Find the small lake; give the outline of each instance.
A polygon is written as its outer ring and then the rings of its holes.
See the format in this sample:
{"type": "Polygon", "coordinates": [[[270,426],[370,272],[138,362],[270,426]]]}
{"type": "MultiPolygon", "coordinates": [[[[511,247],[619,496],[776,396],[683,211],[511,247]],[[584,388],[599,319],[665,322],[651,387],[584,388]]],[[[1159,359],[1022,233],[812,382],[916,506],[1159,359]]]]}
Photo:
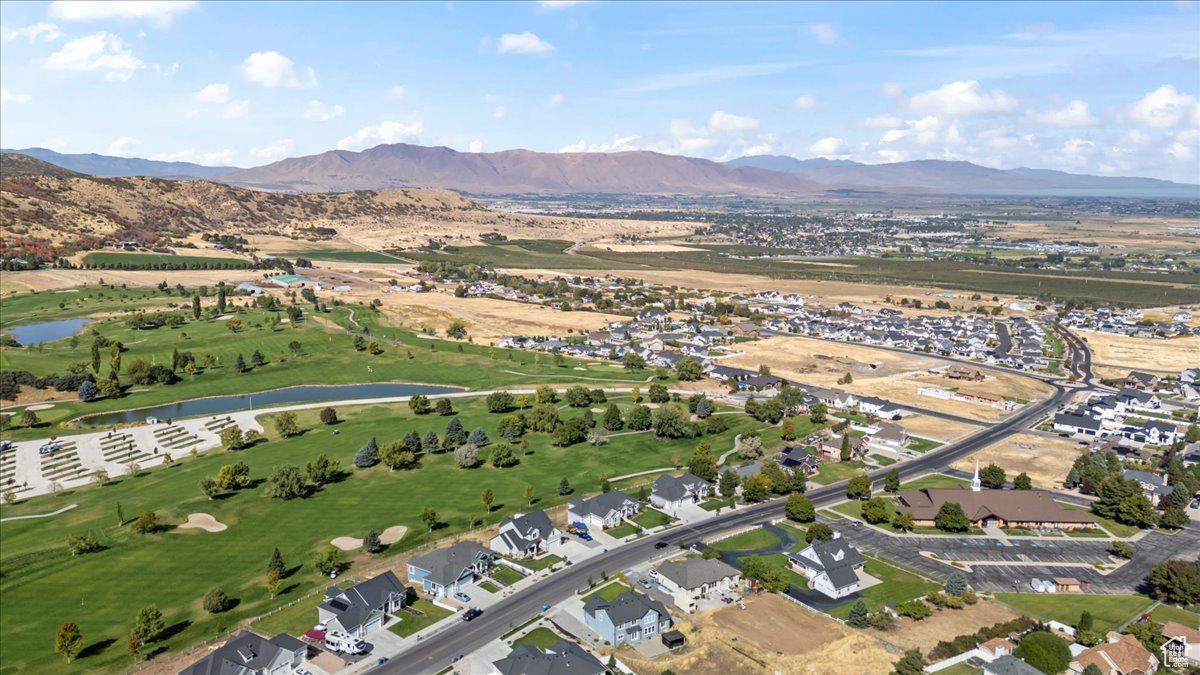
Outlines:
{"type": "Polygon", "coordinates": [[[138,409],[93,415],[80,420],[82,424],[88,426],[98,426],[143,421],[148,417],[163,419],[175,419],[216,414],[297,403],[326,402],[335,403],[340,401],[405,396],[417,394],[438,395],[461,392],[461,388],[428,385],[393,383],[373,383],[327,386],[299,386],[242,395],[221,396],[191,400],[138,409]]]}
{"type": "Polygon", "coordinates": [[[80,332],[93,319],[79,318],[8,327],[4,331],[15,339],[23,346],[55,341],[65,338],[80,332]]]}

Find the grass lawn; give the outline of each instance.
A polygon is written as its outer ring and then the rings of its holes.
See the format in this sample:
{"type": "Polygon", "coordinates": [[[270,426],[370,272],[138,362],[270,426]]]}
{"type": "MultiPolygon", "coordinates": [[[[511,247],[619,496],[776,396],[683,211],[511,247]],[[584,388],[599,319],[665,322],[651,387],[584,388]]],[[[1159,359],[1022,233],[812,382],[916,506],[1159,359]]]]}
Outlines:
{"type": "Polygon", "coordinates": [[[908,449],[916,452],[923,453],[938,448],[944,444],[941,442],[929,439],[916,437],[911,437],[910,441],[907,447],[908,449]]]}
{"type": "Polygon", "coordinates": [[[707,511],[714,511],[720,508],[726,508],[732,504],[732,498],[719,497],[717,498],[712,498],[700,504],[700,508],[707,511]]]}
{"type": "Polygon", "coordinates": [[[764,557],[771,566],[780,568],[789,580],[791,584],[806,590],[809,586],[807,578],[801,573],[796,572],[789,564],[786,554],[782,553],[769,555],[764,557]]]}
{"type": "Polygon", "coordinates": [[[836,511],[829,509],[822,509],[818,511],[818,514],[836,521],[843,520],[844,516],[836,511]]]}
{"type": "Polygon", "coordinates": [[[632,519],[644,529],[648,529],[668,524],[674,520],[671,516],[652,508],[645,508],[632,519]]]}
{"type": "Polygon", "coordinates": [[[478,587],[490,593],[497,593],[502,589],[490,581],[482,581],[477,584],[478,587]]]}
{"type": "Polygon", "coordinates": [[[585,602],[594,595],[610,601],[614,599],[619,595],[630,590],[630,588],[619,581],[612,581],[584,595],[581,599],[585,602]]]}
{"type": "Polygon", "coordinates": [[[965,663],[958,663],[939,671],[938,672],[944,675],[978,675],[984,672],[982,669],[973,667],[965,663]]]}
{"type": "Polygon", "coordinates": [[[1157,622],[1162,623],[1173,621],[1192,628],[1200,628],[1200,613],[1195,612],[1181,607],[1166,605],[1160,605],[1151,612],[1151,619],[1157,622]]]}
{"type": "Polygon", "coordinates": [[[436,605],[426,600],[418,600],[411,605],[412,609],[416,610],[422,613],[419,617],[407,612],[402,612],[398,615],[400,618],[399,622],[394,623],[387,629],[404,638],[432,625],[453,614],[452,611],[436,605]]]}
{"type": "Polygon", "coordinates": [[[1095,519],[1097,523],[1115,537],[1122,538],[1128,538],[1140,531],[1139,528],[1119,523],[1111,519],[1095,514],[1090,508],[1064,502],[1057,502],[1066,509],[1088,511],[1095,519]]]}
{"type": "Polygon", "coordinates": [[[497,582],[506,586],[509,586],[522,580],[524,576],[508,567],[503,565],[496,565],[491,571],[490,578],[497,582]]]}
{"type": "Polygon", "coordinates": [[[556,563],[563,561],[563,558],[554,554],[549,554],[536,559],[529,559],[513,560],[514,563],[533,571],[539,571],[548,568],[556,563]]]}
{"type": "Polygon", "coordinates": [[[283,633],[298,637],[316,625],[318,621],[318,615],[317,608],[323,600],[323,594],[314,594],[269,616],[261,618],[250,625],[253,629],[269,637],[275,635],[283,633]]]}
{"type": "Polygon", "coordinates": [[[897,460],[883,455],[877,454],[873,454],[869,457],[881,466],[888,466],[896,463],[897,460]]]}
{"type": "Polygon", "coordinates": [[[821,463],[818,473],[810,478],[813,482],[824,485],[846,480],[869,468],[865,463],[856,460],[847,462],[828,461],[821,463]]]}
{"type": "Polygon", "coordinates": [[[618,526],[604,531],[605,533],[614,538],[621,539],[638,533],[642,530],[637,524],[626,522],[618,526]]]}
{"type": "MultiPolygon", "coordinates": [[[[943,585],[928,581],[912,573],[894,566],[879,558],[864,555],[866,573],[881,580],[881,583],[862,590],[861,594],[869,605],[882,604],[889,600],[899,603],[939,591],[943,585]]],[[[853,602],[848,602],[834,608],[829,614],[838,618],[844,619],[848,617],[853,602]]]]}
{"type": "Polygon", "coordinates": [[[939,488],[963,486],[968,486],[971,481],[956,478],[940,474],[929,474],[901,484],[901,489],[939,488]]]}
{"type": "Polygon", "coordinates": [[[1135,616],[1150,605],[1151,601],[1144,595],[1111,595],[1077,594],[998,593],[994,596],[998,601],[1018,611],[1038,619],[1058,621],[1068,625],[1076,625],[1082,611],[1089,611],[1093,616],[1096,630],[1103,633],[1113,629],[1125,621],[1135,616]]]}
{"type": "MultiPolygon", "coordinates": [[[[862,508],[867,502],[863,500],[849,500],[832,507],[835,511],[862,521],[862,508]]],[[[888,509],[888,520],[879,525],[886,527],[893,517],[897,512],[894,499],[886,495],[880,495],[888,509]]]]}
{"type": "Polygon", "coordinates": [[[807,532],[804,526],[788,521],[777,523],[777,526],[787,531],[796,538],[797,542],[786,551],[793,552],[798,551],[804,548],[808,545],[805,539],[807,532]]]}
{"type": "Polygon", "coordinates": [[[766,549],[778,545],[780,541],[779,537],[774,533],[762,528],[755,528],[712,544],[712,548],[723,551],[737,551],[766,549]]]}
{"type": "Polygon", "coordinates": [[[524,645],[530,645],[544,651],[551,646],[565,639],[561,636],[546,627],[538,627],[519,638],[512,643],[513,648],[524,645]]]}

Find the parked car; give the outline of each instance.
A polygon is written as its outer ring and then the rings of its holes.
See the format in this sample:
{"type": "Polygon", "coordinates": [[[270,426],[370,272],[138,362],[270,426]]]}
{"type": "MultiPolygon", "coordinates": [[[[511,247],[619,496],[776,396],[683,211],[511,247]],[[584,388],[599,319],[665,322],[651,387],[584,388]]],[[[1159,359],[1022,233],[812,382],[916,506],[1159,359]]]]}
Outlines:
{"type": "Polygon", "coordinates": [[[653,577],[657,577],[659,573],[658,572],[657,570],[652,568],[648,571],[649,576],[653,577]]]}
{"type": "Polygon", "coordinates": [[[1196,498],[1198,499],[1195,499],[1191,502],[1190,507],[1194,509],[1200,508],[1200,498],[1196,498]]]}
{"type": "Polygon", "coordinates": [[[660,541],[655,543],[654,548],[660,550],[668,547],[669,546],[668,542],[664,541],[660,541]]]}
{"type": "Polygon", "coordinates": [[[569,524],[569,527],[572,527],[583,532],[588,532],[589,530],[588,526],[585,523],[578,521],[569,524]]]}
{"type": "Polygon", "coordinates": [[[462,592],[455,592],[453,598],[461,602],[466,603],[471,602],[471,598],[466,594],[462,592]]]}
{"type": "Polygon", "coordinates": [[[39,455],[45,455],[50,454],[59,450],[61,446],[56,442],[52,442],[42,445],[39,449],[39,455]]]}
{"type": "Polygon", "coordinates": [[[650,580],[644,578],[640,578],[638,582],[639,584],[648,589],[651,588],[653,584],[650,580]]]}
{"type": "Polygon", "coordinates": [[[16,447],[13,441],[7,439],[0,441],[0,452],[10,450],[16,447]]]}
{"type": "Polygon", "coordinates": [[[478,608],[470,608],[463,614],[462,620],[467,622],[471,621],[481,615],[484,612],[478,608]]]}

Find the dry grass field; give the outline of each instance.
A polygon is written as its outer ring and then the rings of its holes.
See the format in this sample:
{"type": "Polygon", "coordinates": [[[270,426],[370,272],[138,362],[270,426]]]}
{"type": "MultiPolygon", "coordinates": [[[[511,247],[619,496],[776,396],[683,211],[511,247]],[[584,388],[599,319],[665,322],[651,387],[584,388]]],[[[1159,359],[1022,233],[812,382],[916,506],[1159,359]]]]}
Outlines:
{"type": "Polygon", "coordinates": [[[205,285],[213,286],[220,281],[233,285],[246,281],[262,282],[262,273],[252,270],[189,270],[185,272],[173,271],[141,271],[60,269],[47,268],[33,272],[4,273],[0,287],[3,295],[31,291],[50,291],[96,284],[102,279],[109,284],[125,284],[131,287],[145,287],[154,286],[161,282],[186,279],[186,285],[190,287],[205,285]]]}
{"type": "Polygon", "coordinates": [[[982,600],[975,605],[968,606],[961,610],[935,610],[932,616],[919,622],[906,618],[899,618],[894,629],[885,632],[872,630],[872,634],[902,650],[918,648],[927,653],[940,641],[944,640],[948,641],[959,635],[974,633],[980,628],[1015,619],[1019,615],[1005,606],[992,601],[982,600]]]}
{"type": "Polygon", "coordinates": [[[1033,238],[1047,240],[1069,239],[1098,242],[1107,254],[1128,253],[1132,250],[1153,250],[1170,251],[1189,250],[1195,246],[1194,235],[1189,235],[1183,228],[1196,226],[1194,221],[1181,218],[1085,216],[1077,224],[1073,221],[1015,221],[1006,226],[994,227],[997,233],[1010,238],[1033,238]]]}
{"type": "Polygon", "coordinates": [[[1112,368],[1150,370],[1165,373],[1177,373],[1184,368],[1200,362],[1200,338],[1193,336],[1174,338],[1166,340],[1138,338],[1088,331],[1079,331],[1079,335],[1085,339],[1092,350],[1094,363],[1112,368]]]}
{"type": "Polygon", "coordinates": [[[1075,441],[1029,433],[1020,433],[1008,437],[953,464],[953,468],[965,471],[973,471],[977,459],[982,467],[992,462],[1004,468],[1009,479],[1022,472],[1029,474],[1034,487],[1052,489],[1060,487],[1073,463],[1086,448],[1075,441]]]}
{"type": "Polygon", "coordinates": [[[902,418],[899,423],[909,434],[944,442],[955,441],[982,429],[982,427],[965,424],[927,415],[917,414],[902,418]]]}

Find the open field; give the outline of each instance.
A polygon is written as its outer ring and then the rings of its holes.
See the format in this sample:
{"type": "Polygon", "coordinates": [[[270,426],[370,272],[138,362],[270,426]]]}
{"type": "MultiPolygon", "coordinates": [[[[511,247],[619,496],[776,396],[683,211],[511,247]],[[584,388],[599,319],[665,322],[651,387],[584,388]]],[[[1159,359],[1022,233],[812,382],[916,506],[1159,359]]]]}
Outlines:
{"type": "Polygon", "coordinates": [[[1077,221],[1070,219],[1056,221],[1046,219],[1012,220],[1005,225],[994,225],[990,228],[1004,236],[1012,238],[1030,238],[1042,240],[1056,240],[1069,239],[1096,242],[1102,246],[1108,254],[1126,254],[1131,251],[1175,252],[1195,247],[1194,235],[1186,234],[1183,228],[1194,227],[1195,221],[1184,218],[1137,216],[1117,216],[1085,215],[1077,221]]]}
{"type": "Polygon", "coordinates": [[[1002,604],[982,598],[977,604],[967,606],[961,610],[943,609],[935,608],[933,615],[921,621],[916,621],[903,617],[898,618],[895,627],[888,631],[870,631],[878,638],[903,650],[918,648],[927,653],[940,641],[948,641],[959,635],[975,633],[978,629],[1017,618],[1019,614],[1002,604]]]}
{"type": "Polygon", "coordinates": [[[977,460],[982,467],[994,463],[1003,468],[1010,482],[1018,473],[1026,472],[1030,477],[1035,488],[1059,489],[1073,463],[1081,453],[1086,452],[1086,447],[1067,439],[1058,439],[1030,433],[1018,433],[1010,436],[953,464],[953,468],[965,471],[973,471],[977,460]]]}
{"type": "MultiPolygon", "coordinates": [[[[349,574],[454,534],[494,524],[509,514],[530,509],[523,495],[527,484],[535,488],[535,508],[555,507],[568,499],[556,490],[561,478],[568,475],[577,496],[594,492],[614,466],[634,472],[669,465],[672,453],[688,455],[696,439],[661,441],[648,432],[615,437],[605,446],[553,447],[547,434],[529,433],[527,450],[518,451],[519,464],[505,470],[486,465],[470,470],[457,467],[452,453],[424,454],[417,469],[393,472],[382,466],[352,470],[353,454],[372,436],[382,445],[410,432],[442,434],[449,418],[435,415],[415,416],[405,404],[338,408],[337,436],[318,422],[316,409],[298,414],[302,435],[280,440],[269,417],[262,420],[270,439],[236,454],[218,451],[179,460],[171,466],[58,495],[0,507],[5,517],[46,512],[68,502],[80,505],[60,517],[1,523],[0,588],[5,604],[0,631],[29,648],[5,654],[5,664],[27,672],[48,672],[61,665],[44,636],[65,620],[77,621],[96,654],[79,662],[83,668],[113,668],[125,658],[123,640],[135,609],[156,602],[179,632],[162,644],[172,651],[291,601],[329,582],[311,568],[313,558],[335,536],[361,537],[369,529],[380,531],[399,523],[410,527],[405,537],[378,556],[346,552],[355,562],[349,574]],[[287,464],[303,465],[325,453],[351,473],[302,499],[284,501],[268,497],[263,482],[274,467],[287,464]],[[197,486],[202,478],[235,461],[246,461],[255,487],[208,500],[197,486]],[[228,528],[220,532],[174,528],[148,535],[133,534],[127,521],[146,510],[155,510],[161,521],[175,527],[193,513],[207,513],[228,528]],[[264,567],[274,545],[280,547],[290,572],[278,597],[270,598],[263,583],[264,567]],[[200,597],[216,585],[240,602],[228,613],[208,615],[199,608],[200,597]],[[70,533],[92,533],[106,549],[97,553],[72,558],[62,541],[70,533]],[[426,505],[437,512],[441,524],[432,534],[417,516],[426,505]],[[479,493],[491,486],[497,499],[486,516],[479,493]],[[138,570],[151,570],[170,584],[147,584],[138,570]],[[121,503],[127,524],[117,528],[116,503],[121,503]],[[210,555],[219,543],[220,556],[210,555]]],[[[465,429],[481,427],[494,439],[500,414],[487,413],[481,398],[453,400],[465,429]]],[[[719,452],[732,446],[733,436],[757,424],[750,418],[737,414],[727,432],[706,438],[719,452]]],[[[564,418],[580,414],[565,408],[564,418]]]]}
{"type": "Polygon", "coordinates": [[[1095,629],[1103,633],[1113,629],[1124,621],[1134,617],[1151,604],[1150,598],[1140,595],[1115,595],[1071,594],[997,593],[996,600],[1009,606],[1020,613],[1043,620],[1055,620],[1072,626],[1077,623],[1081,613],[1086,610],[1093,614],[1095,629]]]}
{"type": "Polygon", "coordinates": [[[979,427],[921,414],[905,416],[898,422],[909,434],[946,442],[957,440],[978,431],[979,427]]]}
{"type": "Polygon", "coordinates": [[[1152,620],[1162,623],[1173,621],[1192,628],[1200,628],[1200,613],[1194,612],[1181,607],[1166,605],[1160,605],[1151,612],[1152,620]]]}
{"type": "Polygon", "coordinates": [[[1175,338],[1167,340],[1130,337],[1090,331],[1079,331],[1079,335],[1086,340],[1093,353],[1093,361],[1097,364],[1120,369],[1146,369],[1164,373],[1177,373],[1188,365],[1200,362],[1200,339],[1194,336],[1175,338]]]}

